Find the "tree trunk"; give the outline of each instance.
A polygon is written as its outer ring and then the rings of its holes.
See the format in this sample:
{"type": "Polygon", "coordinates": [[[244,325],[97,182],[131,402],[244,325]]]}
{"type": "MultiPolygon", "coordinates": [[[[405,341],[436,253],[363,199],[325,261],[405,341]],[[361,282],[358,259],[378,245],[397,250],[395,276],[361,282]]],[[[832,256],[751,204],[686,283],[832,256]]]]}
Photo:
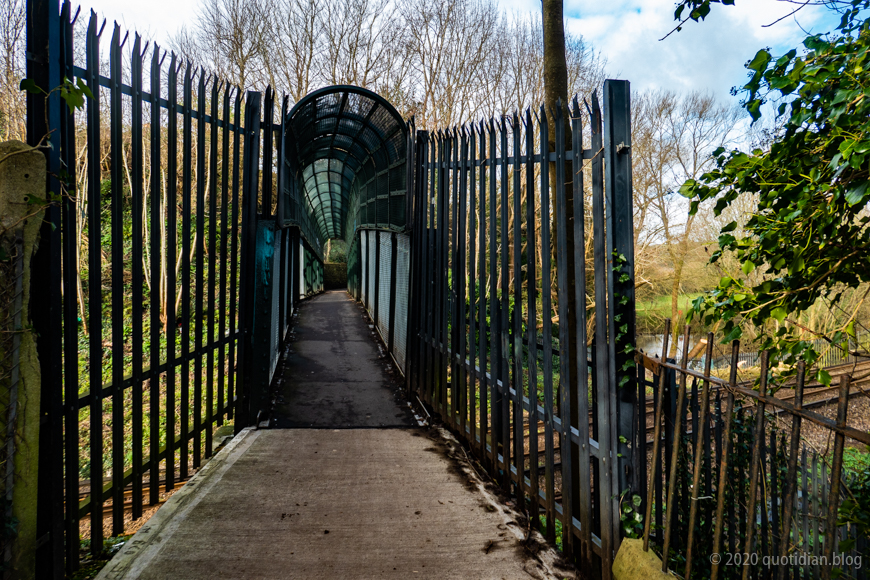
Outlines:
{"type": "MultiPolygon", "coordinates": [[[[568,106],[568,89],[566,51],[562,0],[543,0],[544,80],[545,105],[550,122],[549,141],[549,152],[554,152],[556,147],[554,122],[556,101],[560,102],[565,126],[564,135],[565,149],[569,150],[572,145],[572,139],[568,106]]],[[[552,278],[554,296],[558,281],[558,276],[563,275],[567,276],[568,295],[560,298],[568,300],[568,317],[569,333],[572,338],[577,336],[576,320],[574,256],[573,199],[573,173],[570,161],[565,161],[564,192],[557,192],[555,163],[550,164],[550,193],[552,224],[550,246],[553,266],[555,270],[552,278]],[[558,271],[556,244],[558,229],[556,218],[559,195],[564,195],[566,200],[567,248],[567,271],[563,273],[558,271]]],[[[578,362],[575,349],[569,349],[570,365],[572,376],[577,377],[578,362]]],[[[553,308],[557,308],[559,302],[553,301],[553,308]]]]}
{"type": "Polygon", "coordinates": [[[685,255],[681,254],[675,261],[674,266],[674,277],[671,292],[671,308],[672,334],[668,356],[672,358],[675,357],[678,351],[678,341],[681,334],[681,328],[684,321],[682,316],[680,316],[678,300],[680,291],[682,272],[685,259],[685,255]]]}
{"type": "MultiPolygon", "coordinates": [[[[560,325],[567,323],[571,345],[559,345],[563,354],[568,351],[568,364],[572,384],[563,385],[569,389],[570,407],[573,427],[581,428],[579,421],[579,389],[572,387],[577,384],[580,366],[575,345],[578,335],[575,313],[577,309],[575,287],[573,206],[573,173],[571,161],[565,161],[564,190],[560,192],[555,186],[556,171],[554,162],[550,164],[551,216],[556,216],[559,195],[564,195],[566,202],[566,253],[567,270],[560,273],[556,254],[557,220],[553,220],[550,244],[554,269],[553,284],[557,284],[558,276],[566,276],[567,295],[560,298],[567,301],[568,321],[560,320],[560,325]]],[[[572,145],[572,137],[568,107],[568,88],[566,50],[564,27],[563,0],[543,0],[544,83],[545,105],[550,120],[549,150],[554,152],[556,146],[554,116],[557,99],[561,106],[564,125],[564,143],[566,152],[572,145]]],[[[570,493],[574,505],[579,505],[579,486],[571,490],[563,490],[563,494],[570,493]]],[[[573,465],[579,465],[579,448],[570,444],[573,465]]],[[[558,304],[555,300],[553,305],[555,309],[558,304]]],[[[561,392],[557,398],[561,401],[561,392]]],[[[582,364],[586,365],[585,356],[582,364]]]]}

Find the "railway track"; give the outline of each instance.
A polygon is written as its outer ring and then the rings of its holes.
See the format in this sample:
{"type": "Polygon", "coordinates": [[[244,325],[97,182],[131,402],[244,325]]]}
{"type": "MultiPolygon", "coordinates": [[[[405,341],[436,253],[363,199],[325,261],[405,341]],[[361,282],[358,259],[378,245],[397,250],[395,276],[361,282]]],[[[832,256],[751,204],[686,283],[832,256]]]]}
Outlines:
{"type": "MultiPolygon", "coordinates": [[[[870,360],[855,364],[847,364],[826,368],[832,378],[832,384],[836,383],[840,375],[854,371],[853,375],[860,376],[865,375],[863,378],[853,383],[853,387],[860,386],[866,388],[870,387],[870,360]]],[[[826,387],[817,381],[811,381],[804,384],[804,398],[828,392],[836,392],[839,387],[835,386],[826,387]]],[[[655,398],[651,396],[646,398],[645,403],[647,407],[647,412],[650,412],[650,408],[654,409],[655,403],[655,398]]],[[[781,387],[779,392],[793,390],[794,380],[790,380],[781,387]]],[[[723,386],[716,384],[711,384],[710,389],[711,395],[723,390],[723,386]]],[[[737,383],[741,386],[751,389],[754,381],[750,380],[737,383]]],[[[794,401],[794,395],[788,396],[779,396],[780,400],[794,401]]],[[[808,403],[804,403],[804,407],[807,408],[808,403]]]]}
{"type": "MultiPolygon", "coordinates": [[[[838,386],[825,387],[816,381],[805,385],[802,408],[806,409],[823,408],[838,403],[838,386]]],[[[861,389],[870,390],[870,375],[854,383],[849,393],[849,399],[864,395],[861,389]]],[[[832,383],[842,373],[852,369],[853,365],[849,364],[828,369],[832,376],[832,383]]],[[[544,421],[538,421],[539,455],[543,455],[544,447],[542,441],[545,436],[545,425],[544,421]]],[[[647,420],[647,445],[651,447],[654,428],[654,420],[647,420]]],[[[654,401],[651,397],[646,399],[647,418],[654,414],[654,401]]],[[[857,374],[864,370],[870,373],[870,360],[857,366],[857,374]]],[[[788,412],[784,409],[775,408],[767,411],[777,416],[788,412]]],[[[794,401],[795,394],[786,394],[777,398],[784,401],[794,401]]],[[[529,439],[530,425],[525,423],[523,429],[524,439],[529,439]]],[[[554,452],[559,452],[558,438],[554,436],[554,452]]],[[[526,451],[524,455],[527,466],[530,452],[526,451]]],[[[692,417],[690,410],[687,416],[687,421],[691,421],[692,417]]],[[[786,392],[791,389],[784,387],[779,393],[786,392]]],[[[686,433],[690,436],[692,432],[690,428],[686,433]]],[[[710,389],[712,394],[719,389],[710,389]]],[[[491,434],[491,429],[487,432],[491,434]]]]}
{"type": "MultiPolygon", "coordinates": [[[[125,513],[132,511],[133,504],[132,499],[133,493],[132,486],[128,485],[124,490],[123,497],[125,513]]],[[[80,482],[79,502],[90,497],[90,483],[86,481],[80,482]]],[[[113,506],[111,501],[103,504],[103,514],[111,516],[113,512],[113,506]]],[[[142,490],[142,496],[146,501],[150,492],[150,485],[147,483],[143,483],[142,490]]],[[[188,482],[189,478],[182,480],[176,480],[172,488],[172,492],[178,489],[188,482]]],[[[165,480],[161,480],[157,483],[161,493],[165,491],[165,480]]],[[[164,499],[154,504],[143,503],[143,508],[164,503],[164,499]]]]}

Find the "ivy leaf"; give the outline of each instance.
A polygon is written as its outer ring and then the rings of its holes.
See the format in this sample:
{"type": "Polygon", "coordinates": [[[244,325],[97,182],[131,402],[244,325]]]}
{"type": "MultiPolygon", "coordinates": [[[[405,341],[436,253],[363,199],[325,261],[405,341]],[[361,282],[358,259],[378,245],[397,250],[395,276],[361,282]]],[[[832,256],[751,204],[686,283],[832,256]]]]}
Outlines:
{"type": "Polygon", "coordinates": [[[868,182],[866,180],[855,187],[847,191],[845,196],[845,200],[850,206],[854,206],[864,201],[867,194],[868,186],[868,182]]]}
{"type": "Polygon", "coordinates": [[[92,92],[85,81],[81,78],[78,78],[76,83],[79,88],[88,98],[93,99],[95,98],[92,92]]]}
{"type": "Polygon", "coordinates": [[[787,315],[787,310],[783,307],[777,307],[771,311],[771,316],[779,322],[782,323],[787,315]]]}
{"type": "Polygon", "coordinates": [[[735,326],[723,339],[723,344],[731,342],[741,337],[742,333],[742,329],[738,326],[735,326]]]}

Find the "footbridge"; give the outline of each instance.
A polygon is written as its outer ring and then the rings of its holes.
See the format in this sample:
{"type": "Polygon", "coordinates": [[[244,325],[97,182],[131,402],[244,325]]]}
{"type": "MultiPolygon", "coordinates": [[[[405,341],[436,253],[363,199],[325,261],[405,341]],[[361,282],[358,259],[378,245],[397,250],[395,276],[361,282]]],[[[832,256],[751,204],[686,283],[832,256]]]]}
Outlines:
{"type": "Polygon", "coordinates": [[[243,91],[170,53],[90,17],[80,52],[68,2],[30,15],[28,76],[39,86],[86,86],[83,108],[73,115],[58,94],[29,96],[30,141],[51,134],[46,192],[65,192],[47,211],[32,275],[41,376],[37,549],[38,576],[60,578],[77,570],[83,553],[102,554],[105,538],[136,533],[102,571],[102,578],[400,577],[459,578],[563,577],[576,568],[587,577],[608,577],[621,536],[621,500],[630,490],[646,496],[645,418],[634,411],[640,392],[633,355],[634,293],[629,84],[608,80],[599,94],[441,130],[420,130],[384,98],[363,87],[333,86],[314,91],[293,105],[273,92],[243,91]],[[323,292],[324,243],[337,238],[347,243],[347,290],[323,292]]]}

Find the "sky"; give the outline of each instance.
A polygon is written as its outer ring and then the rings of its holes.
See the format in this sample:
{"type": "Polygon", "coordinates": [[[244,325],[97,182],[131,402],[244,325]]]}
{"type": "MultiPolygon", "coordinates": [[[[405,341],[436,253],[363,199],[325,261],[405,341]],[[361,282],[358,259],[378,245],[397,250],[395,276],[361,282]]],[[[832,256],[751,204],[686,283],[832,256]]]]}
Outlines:
{"type": "MultiPolygon", "coordinates": [[[[698,90],[711,93],[725,101],[732,86],[745,84],[746,72],[743,65],[761,48],[770,47],[774,55],[783,53],[799,44],[806,35],[802,29],[814,33],[832,30],[838,21],[836,16],[821,8],[809,7],[770,27],[763,27],[790,13],[795,5],[779,0],[737,0],[735,6],[714,5],[708,20],[702,23],[688,22],[682,31],[660,41],[673,27],[674,0],[565,0],[564,8],[568,30],[585,38],[607,61],[608,77],[631,80],[633,91],[662,88],[678,90],[698,90]]],[[[194,19],[198,2],[194,0],[91,0],[86,4],[111,21],[116,20],[125,29],[136,30],[164,45],[167,38],[184,24],[194,19]]],[[[496,0],[509,14],[541,11],[540,0],[496,0]]]]}

